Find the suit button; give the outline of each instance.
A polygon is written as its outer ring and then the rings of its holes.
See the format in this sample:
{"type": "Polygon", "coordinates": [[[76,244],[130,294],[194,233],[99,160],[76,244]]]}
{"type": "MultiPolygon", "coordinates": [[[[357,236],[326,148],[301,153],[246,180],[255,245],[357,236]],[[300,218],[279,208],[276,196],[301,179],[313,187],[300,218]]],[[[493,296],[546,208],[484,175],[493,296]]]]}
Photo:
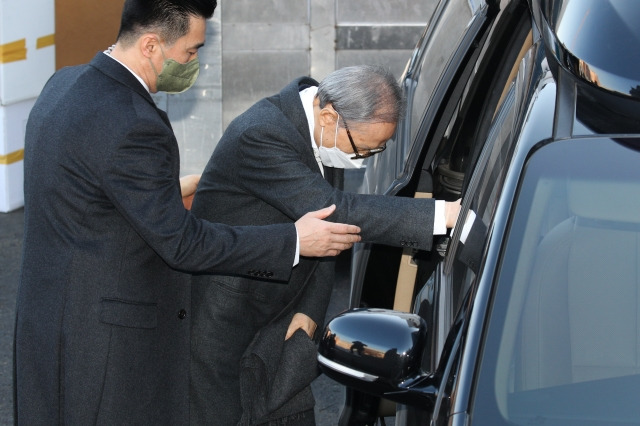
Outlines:
{"type": "Polygon", "coordinates": [[[185,318],[187,314],[186,310],[182,309],[181,309],[178,314],[178,318],[182,320],[183,319],[185,318]]]}

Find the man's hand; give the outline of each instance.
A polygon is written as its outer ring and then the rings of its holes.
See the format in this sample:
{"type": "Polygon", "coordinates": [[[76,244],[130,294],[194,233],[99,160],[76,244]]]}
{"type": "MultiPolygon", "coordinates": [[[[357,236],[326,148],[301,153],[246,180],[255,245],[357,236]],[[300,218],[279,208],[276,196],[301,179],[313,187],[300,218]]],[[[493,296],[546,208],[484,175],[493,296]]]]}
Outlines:
{"type": "Polygon", "coordinates": [[[317,325],[311,318],[306,315],[302,313],[296,313],[293,317],[291,322],[286,333],[285,340],[288,340],[299,328],[306,332],[308,336],[312,339],[316,329],[317,325]]]}
{"type": "Polygon", "coordinates": [[[188,175],[180,178],[180,182],[181,192],[183,203],[186,209],[190,211],[195,191],[196,193],[197,186],[202,175],[197,175],[188,175]]]}
{"type": "Polygon", "coordinates": [[[336,205],[331,206],[320,210],[307,213],[295,223],[298,234],[300,245],[300,254],[303,256],[318,257],[329,256],[336,256],[342,251],[351,248],[353,244],[361,239],[359,235],[360,230],[359,226],[338,223],[334,223],[322,220],[327,217],[335,211],[336,205]]]}
{"type": "Polygon", "coordinates": [[[453,228],[457,221],[460,212],[461,206],[461,199],[456,200],[458,201],[452,202],[445,202],[445,208],[446,228],[453,228]]]}

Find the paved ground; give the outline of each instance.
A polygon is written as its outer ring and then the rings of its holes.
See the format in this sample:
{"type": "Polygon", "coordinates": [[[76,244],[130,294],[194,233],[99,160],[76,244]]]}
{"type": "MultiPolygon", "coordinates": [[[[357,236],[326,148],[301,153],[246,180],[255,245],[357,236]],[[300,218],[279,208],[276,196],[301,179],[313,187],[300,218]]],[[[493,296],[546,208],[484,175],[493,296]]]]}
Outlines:
{"type": "MultiPolygon", "coordinates": [[[[0,425],[9,425],[13,423],[12,355],[13,341],[13,332],[15,309],[15,300],[19,273],[22,243],[23,209],[8,213],[0,213],[0,425]]],[[[316,410],[317,426],[336,426],[342,404],[344,392],[342,387],[324,376],[320,376],[313,384],[313,391],[317,401],[316,410]]],[[[338,260],[338,277],[327,316],[331,317],[348,307],[349,288],[348,276],[350,253],[343,253],[338,260]]]]}
{"type": "Polygon", "coordinates": [[[19,210],[11,213],[0,213],[0,425],[8,425],[13,423],[13,392],[12,383],[13,367],[12,363],[13,337],[16,292],[19,273],[22,243],[23,211],[19,210]]]}

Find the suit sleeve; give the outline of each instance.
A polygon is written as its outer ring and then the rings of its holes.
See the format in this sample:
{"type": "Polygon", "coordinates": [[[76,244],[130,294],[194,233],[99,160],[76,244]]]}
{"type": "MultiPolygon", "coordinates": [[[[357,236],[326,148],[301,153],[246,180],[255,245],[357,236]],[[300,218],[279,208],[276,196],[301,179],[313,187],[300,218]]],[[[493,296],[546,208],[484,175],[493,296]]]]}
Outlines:
{"type": "Polygon", "coordinates": [[[265,279],[286,281],[290,275],[296,246],[296,233],[294,224],[274,225],[259,227],[233,227],[199,220],[183,207],[177,173],[179,162],[176,142],[168,127],[158,125],[156,121],[140,119],[117,146],[102,173],[102,184],[106,193],[120,212],[142,238],[173,268],[189,272],[210,272],[254,276],[258,274],[265,279]]]}
{"type": "MultiPolygon", "coordinates": [[[[358,225],[362,230],[361,235],[364,242],[369,242],[428,250],[432,244],[435,201],[431,199],[423,199],[347,193],[331,186],[321,175],[311,154],[307,152],[306,140],[300,141],[301,135],[297,134],[298,140],[282,137],[282,129],[263,125],[259,128],[249,129],[243,133],[239,142],[237,155],[243,159],[243,167],[227,172],[236,174],[235,180],[247,191],[262,199],[282,212],[294,221],[307,212],[335,204],[337,208],[335,213],[329,219],[333,221],[358,225]]],[[[216,167],[225,168],[224,164],[217,163],[216,167]]]]}

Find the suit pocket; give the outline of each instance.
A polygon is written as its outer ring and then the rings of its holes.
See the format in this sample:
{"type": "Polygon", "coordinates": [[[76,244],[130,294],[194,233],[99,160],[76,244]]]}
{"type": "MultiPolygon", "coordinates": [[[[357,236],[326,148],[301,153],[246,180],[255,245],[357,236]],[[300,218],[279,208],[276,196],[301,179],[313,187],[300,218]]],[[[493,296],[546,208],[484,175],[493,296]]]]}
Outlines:
{"type": "Polygon", "coordinates": [[[132,328],[153,329],[157,326],[157,304],[121,300],[117,299],[102,298],[101,305],[100,321],[104,323],[119,326],[132,328]]]}

